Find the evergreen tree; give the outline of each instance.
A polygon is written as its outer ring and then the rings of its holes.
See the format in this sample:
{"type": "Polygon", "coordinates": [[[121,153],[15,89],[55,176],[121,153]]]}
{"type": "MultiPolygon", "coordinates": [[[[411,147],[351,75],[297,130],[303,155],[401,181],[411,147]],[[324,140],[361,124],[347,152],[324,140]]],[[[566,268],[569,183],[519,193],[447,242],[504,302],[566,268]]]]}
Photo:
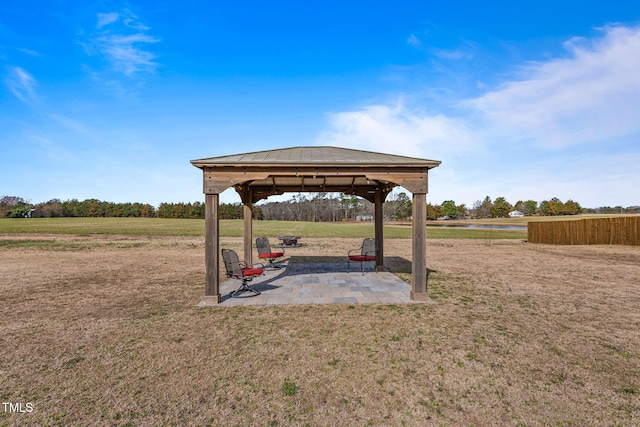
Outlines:
{"type": "Polygon", "coordinates": [[[491,213],[492,217],[497,218],[501,218],[508,217],[508,215],[513,209],[512,205],[508,203],[504,197],[498,197],[494,202],[491,208],[491,213]]]}

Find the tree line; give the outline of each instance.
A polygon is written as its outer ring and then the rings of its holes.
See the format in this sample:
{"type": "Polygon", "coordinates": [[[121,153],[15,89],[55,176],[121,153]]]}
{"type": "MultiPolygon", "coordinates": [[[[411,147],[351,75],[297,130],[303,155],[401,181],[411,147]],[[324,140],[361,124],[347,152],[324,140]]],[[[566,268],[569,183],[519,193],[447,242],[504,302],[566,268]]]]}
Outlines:
{"type": "Polygon", "coordinates": [[[91,199],[81,201],[74,199],[64,201],[53,199],[43,203],[33,204],[20,197],[12,196],[3,196],[0,200],[0,217],[10,217],[14,218],[29,217],[132,217],[152,218],[156,217],[175,218],[204,218],[204,204],[200,202],[190,203],[161,203],[157,208],[149,204],[137,203],[116,203],[91,199]]]}
{"type": "Polygon", "coordinates": [[[621,213],[640,213],[640,206],[632,206],[624,208],[620,206],[613,207],[584,208],[577,202],[570,199],[564,202],[556,197],[539,202],[532,200],[519,200],[513,204],[509,203],[504,197],[499,197],[494,200],[487,196],[482,200],[476,201],[470,209],[464,204],[457,205],[453,200],[444,201],[441,205],[427,205],[427,213],[428,219],[447,218],[455,219],[470,218],[498,218],[509,217],[509,212],[518,211],[527,216],[537,215],[542,216],[551,216],[574,215],[585,213],[600,213],[604,214],[621,213]]]}
{"type": "MultiPolygon", "coordinates": [[[[175,203],[161,203],[157,208],[149,204],[137,203],[116,203],[90,199],[81,201],[74,199],[64,201],[53,199],[46,202],[34,204],[18,196],[3,196],[0,200],[0,217],[113,217],[174,218],[205,218],[205,206],[203,202],[175,203]]],[[[298,193],[288,201],[266,202],[253,206],[252,218],[259,220],[281,220],[325,222],[373,220],[374,204],[357,196],[338,193],[298,193]]],[[[519,201],[511,205],[503,196],[493,200],[487,195],[483,200],[477,200],[470,209],[464,204],[457,204],[452,200],[447,200],[440,204],[427,203],[427,219],[434,220],[442,218],[451,219],[476,218],[495,218],[508,217],[510,212],[517,210],[526,215],[573,215],[581,213],[640,213],[640,205],[624,208],[620,206],[586,209],[573,200],[562,201],[556,197],[538,202],[533,200],[519,201]]],[[[383,205],[383,215],[385,220],[398,221],[410,220],[412,211],[412,200],[405,192],[390,194],[383,205]]],[[[241,219],[244,215],[243,205],[239,203],[222,203],[219,207],[219,218],[224,219],[241,219]]]]}
{"type": "Polygon", "coordinates": [[[536,215],[574,215],[582,213],[584,210],[579,203],[569,200],[563,202],[556,198],[545,200],[539,203],[533,200],[524,201],[520,200],[513,204],[509,203],[504,197],[499,197],[494,200],[487,196],[481,201],[479,200],[474,203],[473,207],[469,208],[464,204],[457,205],[453,200],[446,200],[440,205],[427,204],[427,218],[431,220],[441,218],[447,219],[486,218],[504,218],[509,217],[511,212],[518,211],[527,216],[536,215]]]}
{"type": "MultiPolygon", "coordinates": [[[[306,195],[301,193],[293,196],[290,200],[283,202],[268,202],[260,205],[263,219],[270,220],[285,220],[319,222],[327,222],[369,220],[373,220],[375,208],[373,203],[354,195],[326,193],[310,193],[306,195]]],[[[383,216],[388,220],[405,220],[411,218],[412,206],[412,201],[406,193],[401,192],[397,194],[391,193],[383,205],[383,216]]]]}
{"type": "MultiPolygon", "coordinates": [[[[81,201],[74,199],[64,201],[53,199],[43,203],[33,204],[20,197],[12,196],[3,196],[0,200],[0,217],[22,218],[27,217],[108,217],[181,218],[205,218],[205,206],[203,202],[185,203],[161,203],[157,208],[149,204],[135,203],[116,203],[91,199],[81,201]]],[[[342,194],[334,195],[323,193],[314,193],[307,195],[301,193],[284,202],[269,202],[253,206],[252,215],[254,219],[283,220],[325,222],[367,220],[373,218],[374,210],[373,204],[356,196],[342,194]]],[[[384,214],[386,218],[394,220],[404,220],[410,218],[412,209],[411,200],[404,192],[397,195],[392,194],[384,204],[384,214]]],[[[221,203],[219,207],[219,218],[224,219],[240,219],[244,217],[244,206],[239,203],[221,203]]]]}
{"type": "Polygon", "coordinates": [[[574,215],[582,213],[584,210],[580,204],[570,199],[564,202],[557,198],[553,198],[539,202],[533,200],[519,201],[512,205],[503,197],[499,197],[492,201],[490,197],[486,196],[484,200],[475,202],[471,211],[476,218],[491,218],[508,217],[510,212],[515,211],[521,212],[525,215],[541,215],[545,216],[556,215],[574,215]]]}

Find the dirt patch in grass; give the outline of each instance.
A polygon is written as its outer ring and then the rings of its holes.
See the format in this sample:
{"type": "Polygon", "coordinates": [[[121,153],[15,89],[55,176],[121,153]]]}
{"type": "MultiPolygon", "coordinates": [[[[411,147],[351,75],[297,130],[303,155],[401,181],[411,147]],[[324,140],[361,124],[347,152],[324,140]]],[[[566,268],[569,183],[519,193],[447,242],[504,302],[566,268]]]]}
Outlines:
{"type": "MultiPolygon", "coordinates": [[[[607,246],[565,247],[529,244],[515,240],[440,240],[428,242],[429,292],[436,304],[378,305],[298,305],[249,308],[195,307],[204,291],[204,244],[201,238],[114,236],[20,235],[0,236],[0,401],[33,405],[33,412],[12,412],[0,407],[0,425],[192,425],[325,426],[346,425],[413,426],[436,425],[638,425],[640,414],[640,248],[607,246]]],[[[358,246],[362,239],[304,239],[302,248],[287,249],[287,256],[335,258],[358,246]]],[[[410,281],[411,240],[385,240],[386,268],[410,281]]],[[[242,243],[238,238],[222,239],[222,246],[241,251],[242,243]]]]}

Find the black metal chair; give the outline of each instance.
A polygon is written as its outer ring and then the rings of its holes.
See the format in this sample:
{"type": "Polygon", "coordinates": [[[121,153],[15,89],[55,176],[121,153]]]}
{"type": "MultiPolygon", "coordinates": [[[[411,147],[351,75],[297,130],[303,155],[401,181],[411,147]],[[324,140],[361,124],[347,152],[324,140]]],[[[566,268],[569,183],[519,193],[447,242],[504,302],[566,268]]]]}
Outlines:
{"type": "Polygon", "coordinates": [[[264,237],[260,237],[256,239],[256,245],[260,259],[267,260],[269,264],[264,268],[268,267],[272,269],[280,269],[281,267],[272,262],[276,259],[284,256],[284,248],[272,251],[268,238],[264,237]]]}
{"type": "Polygon", "coordinates": [[[348,253],[348,272],[350,268],[350,262],[353,261],[360,262],[362,275],[364,275],[364,263],[368,261],[376,261],[376,254],[378,249],[377,240],[372,238],[365,238],[361,247],[357,249],[351,250],[348,253]]]}
{"type": "Polygon", "coordinates": [[[222,255],[226,271],[226,277],[241,280],[241,286],[236,290],[230,293],[230,297],[247,297],[260,295],[262,293],[255,289],[251,288],[248,284],[253,278],[264,274],[263,266],[260,264],[249,266],[247,266],[246,262],[240,261],[236,252],[230,249],[222,249],[222,255]],[[245,293],[244,296],[240,294],[245,293]]]}

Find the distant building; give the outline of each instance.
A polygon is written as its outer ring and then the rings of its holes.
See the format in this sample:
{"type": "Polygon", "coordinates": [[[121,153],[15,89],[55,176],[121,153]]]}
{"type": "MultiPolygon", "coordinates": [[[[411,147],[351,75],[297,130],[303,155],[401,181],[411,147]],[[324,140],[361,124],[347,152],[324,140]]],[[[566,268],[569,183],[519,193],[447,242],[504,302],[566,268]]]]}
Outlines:
{"type": "Polygon", "coordinates": [[[509,212],[509,216],[513,218],[518,217],[524,217],[524,213],[517,210],[516,210],[509,212]]]}
{"type": "Polygon", "coordinates": [[[359,214],[357,215],[356,216],[356,221],[372,221],[373,219],[373,215],[367,214],[359,214]]]}

